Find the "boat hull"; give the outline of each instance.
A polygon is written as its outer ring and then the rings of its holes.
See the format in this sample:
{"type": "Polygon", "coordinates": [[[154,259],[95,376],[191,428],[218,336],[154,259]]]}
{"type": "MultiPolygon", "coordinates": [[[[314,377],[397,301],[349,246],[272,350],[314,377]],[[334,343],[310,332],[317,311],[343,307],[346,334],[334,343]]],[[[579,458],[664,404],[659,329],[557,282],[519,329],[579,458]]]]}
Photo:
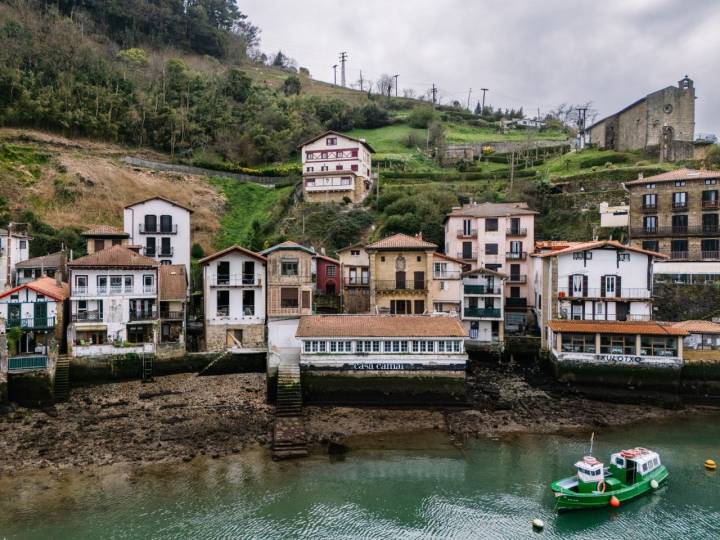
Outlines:
{"type": "Polygon", "coordinates": [[[578,493],[569,489],[563,488],[559,485],[563,480],[551,484],[551,488],[556,495],[556,510],[561,511],[609,507],[612,496],[616,497],[621,504],[653,490],[650,481],[655,480],[661,486],[668,476],[667,468],[661,466],[648,474],[639,481],[629,486],[623,484],[617,489],[603,493],[578,493]]]}

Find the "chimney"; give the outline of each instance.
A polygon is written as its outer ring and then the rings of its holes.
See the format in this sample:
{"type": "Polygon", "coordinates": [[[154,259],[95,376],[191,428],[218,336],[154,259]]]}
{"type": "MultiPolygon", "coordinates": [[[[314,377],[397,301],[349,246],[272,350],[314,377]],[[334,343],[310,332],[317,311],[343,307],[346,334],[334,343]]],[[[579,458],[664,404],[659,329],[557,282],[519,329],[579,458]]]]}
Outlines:
{"type": "Polygon", "coordinates": [[[638,175],[638,179],[642,179],[644,178],[644,174],[643,172],[639,172],[638,175]]]}
{"type": "Polygon", "coordinates": [[[62,274],[60,269],[55,270],[55,283],[58,288],[61,288],[62,284],[62,274]]]}
{"type": "Polygon", "coordinates": [[[321,247],[320,250],[321,255],[325,256],[326,254],[325,248],[323,247],[321,247]]]}
{"type": "Polygon", "coordinates": [[[416,233],[415,238],[419,240],[422,240],[423,238],[421,230],[420,232],[416,233]]]}

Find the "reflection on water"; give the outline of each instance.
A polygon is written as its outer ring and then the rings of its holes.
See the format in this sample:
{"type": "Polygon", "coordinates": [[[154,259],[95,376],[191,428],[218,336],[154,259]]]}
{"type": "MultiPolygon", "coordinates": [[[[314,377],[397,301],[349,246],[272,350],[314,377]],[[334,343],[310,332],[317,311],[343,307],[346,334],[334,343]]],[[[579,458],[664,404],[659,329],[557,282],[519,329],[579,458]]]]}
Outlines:
{"type": "Polygon", "coordinates": [[[605,459],[618,448],[642,445],[658,450],[671,473],[669,486],[620,508],[558,515],[553,511],[554,498],[548,488],[549,481],[572,473],[572,463],[587,450],[587,436],[516,435],[497,440],[481,439],[460,450],[452,446],[441,433],[352,440],[352,450],[344,459],[331,462],[325,455],[299,461],[273,463],[262,450],[221,460],[202,459],[189,463],[148,467],[139,471],[126,466],[58,476],[45,473],[0,481],[0,538],[182,538],[430,538],[533,538],[529,520],[538,516],[546,522],[545,538],[720,538],[720,474],[707,473],[701,466],[705,458],[720,458],[719,417],[706,418],[656,423],[596,433],[596,456],[605,459]]]}

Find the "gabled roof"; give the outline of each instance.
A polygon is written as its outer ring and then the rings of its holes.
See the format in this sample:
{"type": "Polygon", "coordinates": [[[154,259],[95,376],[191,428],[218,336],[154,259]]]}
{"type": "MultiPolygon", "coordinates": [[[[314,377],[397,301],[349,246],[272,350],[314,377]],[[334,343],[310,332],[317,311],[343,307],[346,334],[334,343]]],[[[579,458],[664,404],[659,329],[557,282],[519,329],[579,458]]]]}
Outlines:
{"type": "Polygon", "coordinates": [[[534,246],[536,253],[546,250],[558,251],[564,249],[583,243],[578,241],[547,240],[541,241],[535,241],[534,246]]]}
{"type": "Polygon", "coordinates": [[[336,265],[340,265],[341,263],[339,260],[332,258],[328,256],[317,253],[315,255],[316,258],[322,259],[326,261],[336,265]]]}
{"type": "Polygon", "coordinates": [[[462,273],[461,276],[464,277],[469,275],[478,274],[486,274],[494,276],[504,280],[508,278],[506,274],[484,267],[479,267],[462,273]]]}
{"type": "Polygon", "coordinates": [[[324,137],[328,135],[334,135],[348,139],[359,143],[365,146],[371,153],[375,153],[375,151],[370,145],[367,141],[357,138],[349,136],[345,134],[330,130],[328,130],[314,137],[299,144],[297,148],[301,148],[324,137]]]}
{"type": "Polygon", "coordinates": [[[399,249],[418,250],[434,250],[438,247],[436,244],[423,240],[421,236],[417,237],[410,236],[402,233],[396,233],[366,246],[366,250],[381,250],[388,249],[395,250],[399,249]]]}
{"type": "Polygon", "coordinates": [[[154,200],[161,200],[170,204],[176,206],[185,210],[191,213],[195,212],[191,209],[176,202],[161,196],[153,196],[127,205],[123,208],[128,208],[148,202],[154,200]]]}
{"type": "Polygon", "coordinates": [[[159,295],[161,301],[184,301],[187,296],[188,278],[187,280],[186,270],[184,265],[161,265],[159,271],[159,295]]]}
{"type": "Polygon", "coordinates": [[[129,238],[130,235],[121,228],[107,225],[98,225],[81,233],[82,235],[88,237],[98,236],[105,237],[112,237],[129,238]]]}
{"type": "Polygon", "coordinates": [[[552,330],[557,332],[580,333],[636,334],[653,335],[671,335],[682,336],[687,335],[687,331],[683,329],[674,327],[669,323],[664,323],[656,321],[600,321],[578,320],[552,320],[547,323],[552,330]]]}
{"type": "Polygon", "coordinates": [[[45,276],[32,281],[18,286],[0,293],[0,298],[3,298],[20,290],[27,288],[44,295],[52,298],[57,301],[63,301],[70,297],[69,284],[62,282],[59,288],[54,277],[53,278],[45,276]]]}
{"type": "Polygon", "coordinates": [[[463,337],[467,335],[458,318],[445,316],[401,315],[317,315],[302,317],[295,337],[345,337],[349,338],[360,337],[463,337]]]}
{"type": "Polygon", "coordinates": [[[720,324],[705,320],[687,320],[679,322],[673,324],[673,327],[686,330],[690,333],[701,334],[720,334],[720,324]]]}
{"type": "Polygon", "coordinates": [[[656,175],[625,182],[625,185],[640,185],[648,183],[655,183],[682,180],[706,179],[720,178],[720,170],[698,170],[687,168],[681,168],[656,175]]]}
{"type": "Polygon", "coordinates": [[[64,255],[63,251],[57,252],[19,262],[15,264],[16,269],[35,268],[51,268],[58,269],[62,264],[64,255]]]}
{"type": "Polygon", "coordinates": [[[450,257],[442,253],[436,252],[434,254],[433,252],[433,257],[457,263],[463,266],[467,265],[468,263],[462,260],[450,257]]]}
{"type": "Polygon", "coordinates": [[[267,256],[267,255],[276,251],[289,250],[296,250],[303,251],[312,255],[315,256],[316,252],[311,248],[302,245],[292,241],[286,241],[281,243],[262,251],[261,254],[267,256]]]}
{"type": "Polygon", "coordinates": [[[350,245],[337,250],[337,253],[341,253],[352,249],[365,249],[365,247],[364,243],[360,242],[350,245]]]}
{"type": "Polygon", "coordinates": [[[159,262],[153,259],[139,254],[123,246],[117,245],[77,259],[68,263],[68,267],[73,268],[107,268],[111,267],[128,268],[155,268],[159,266],[159,262]]]}
{"type": "Polygon", "coordinates": [[[614,240],[601,240],[599,241],[581,242],[563,249],[534,254],[534,256],[542,258],[558,256],[579,251],[584,251],[606,247],[610,247],[619,250],[641,253],[658,258],[666,259],[670,256],[652,251],[646,250],[632,246],[623,244],[614,240]]]}
{"type": "Polygon", "coordinates": [[[474,203],[466,204],[459,208],[453,208],[450,213],[446,214],[446,217],[502,217],[510,215],[535,215],[539,213],[528,208],[527,203],[521,202],[495,203],[484,202],[486,203],[474,203]]]}
{"type": "Polygon", "coordinates": [[[208,256],[198,261],[201,265],[205,265],[214,260],[232,252],[237,252],[244,255],[257,259],[264,263],[267,261],[266,257],[260,254],[245,248],[236,244],[229,247],[225,249],[208,256]]]}

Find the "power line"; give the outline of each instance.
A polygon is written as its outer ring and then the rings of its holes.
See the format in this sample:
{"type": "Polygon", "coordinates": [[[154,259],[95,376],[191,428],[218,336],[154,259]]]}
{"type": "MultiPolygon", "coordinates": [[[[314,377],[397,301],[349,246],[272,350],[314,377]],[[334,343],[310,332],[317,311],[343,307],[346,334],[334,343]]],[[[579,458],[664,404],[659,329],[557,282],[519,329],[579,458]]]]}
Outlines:
{"type": "Polygon", "coordinates": [[[341,71],[341,83],[343,87],[346,87],[345,65],[347,58],[347,53],[344,51],[340,53],[341,71]]]}

